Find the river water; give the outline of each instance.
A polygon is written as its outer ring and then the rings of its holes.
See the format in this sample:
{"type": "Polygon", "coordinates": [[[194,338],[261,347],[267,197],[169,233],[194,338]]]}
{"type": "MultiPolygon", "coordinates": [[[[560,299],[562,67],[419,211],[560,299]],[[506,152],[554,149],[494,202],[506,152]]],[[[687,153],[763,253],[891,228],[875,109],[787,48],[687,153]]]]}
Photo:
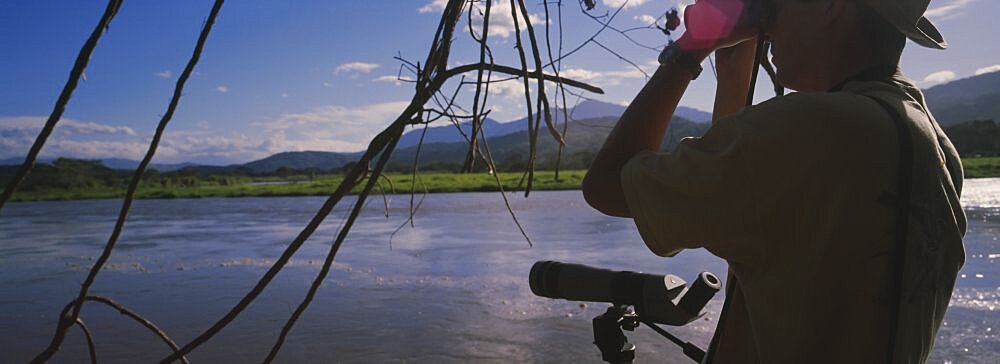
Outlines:
{"type": "MultiPolygon", "coordinates": [[[[409,196],[391,196],[387,219],[383,199],[374,195],[339,253],[334,267],[309,309],[294,328],[277,360],[281,362],[526,362],[600,362],[599,352],[592,344],[591,319],[604,311],[607,305],[538,298],[529,291],[527,277],[531,265],[540,259],[574,262],[614,269],[674,274],[691,281],[701,270],[724,274],[725,263],[702,250],[687,251],[673,258],[657,258],[644,247],[631,220],[605,217],[588,208],[578,191],[534,192],[529,199],[511,194],[512,205],[535,245],[529,248],[496,193],[429,194],[415,217],[415,227],[405,227],[390,240],[390,234],[407,218],[409,196]]],[[[110,297],[150,319],[183,344],[211,325],[244,295],[325,200],[321,197],[150,200],[137,201],[117,249],[92,288],[94,294],[110,297]]],[[[57,313],[74,295],[111,231],[120,200],[11,203],[0,214],[0,363],[26,362],[46,345],[54,330],[57,313]]],[[[967,180],[964,202],[970,223],[966,241],[967,257],[931,362],[1000,363],[1000,179],[967,180]]],[[[188,357],[194,362],[261,362],[284,323],[308,290],[347,211],[336,209],[263,294],[235,322],[188,357]]],[[[81,316],[93,332],[101,362],[152,362],[164,357],[170,349],[140,326],[106,307],[89,303],[81,316]]],[[[637,362],[688,362],[678,349],[644,326],[627,335],[638,346],[637,362]]],[[[670,331],[705,348],[713,332],[723,297],[721,292],[708,306],[705,318],[670,331]]],[[[74,328],[53,362],[82,362],[88,360],[84,337],[74,328]]]]}

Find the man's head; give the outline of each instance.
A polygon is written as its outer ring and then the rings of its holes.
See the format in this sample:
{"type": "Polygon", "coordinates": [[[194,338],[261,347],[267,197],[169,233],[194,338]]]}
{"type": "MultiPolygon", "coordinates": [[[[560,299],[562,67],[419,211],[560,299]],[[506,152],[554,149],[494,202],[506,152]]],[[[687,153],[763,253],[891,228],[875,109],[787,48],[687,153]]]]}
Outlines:
{"type": "Polygon", "coordinates": [[[939,34],[921,15],[926,9],[929,0],[773,0],[774,7],[768,33],[773,45],[774,62],[778,72],[779,81],[786,87],[802,91],[824,91],[845,78],[874,65],[897,65],[907,36],[923,45],[942,49],[945,45],[939,34]]]}

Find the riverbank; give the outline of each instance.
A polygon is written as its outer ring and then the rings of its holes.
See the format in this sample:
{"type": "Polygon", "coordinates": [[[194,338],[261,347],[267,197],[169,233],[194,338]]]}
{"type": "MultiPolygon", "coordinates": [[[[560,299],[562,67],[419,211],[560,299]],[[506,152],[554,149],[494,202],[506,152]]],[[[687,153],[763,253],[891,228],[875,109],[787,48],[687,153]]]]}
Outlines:
{"type": "MultiPolygon", "coordinates": [[[[331,194],[339,185],[343,178],[341,174],[322,174],[318,175],[295,175],[280,177],[246,177],[202,178],[192,177],[184,183],[168,185],[152,183],[144,183],[137,192],[138,199],[200,198],[217,197],[276,197],[299,196],[325,196],[331,194]]],[[[444,172],[422,172],[417,175],[417,182],[413,184],[413,176],[409,173],[387,173],[372,193],[409,193],[412,187],[416,193],[493,192],[501,190],[493,175],[482,173],[467,174],[444,172]]],[[[120,198],[124,196],[124,187],[101,187],[59,189],[49,188],[15,192],[11,201],[36,201],[120,198]]],[[[532,190],[576,190],[580,188],[586,170],[560,171],[558,180],[554,171],[536,171],[532,190]]],[[[1000,157],[963,158],[966,178],[1000,178],[1000,157]]],[[[523,191],[526,183],[521,172],[498,173],[505,191],[523,191]]],[[[352,190],[352,194],[361,191],[363,183],[352,190]]]]}
{"type": "MultiPolygon", "coordinates": [[[[188,186],[176,186],[166,187],[145,184],[135,194],[140,199],[198,198],[219,197],[277,197],[300,196],[325,196],[330,194],[340,185],[343,175],[331,174],[310,176],[291,176],[284,178],[271,177],[240,180],[239,184],[217,182],[210,180],[203,180],[188,186]]],[[[374,189],[372,194],[391,193],[410,193],[411,188],[417,193],[492,192],[500,189],[494,176],[483,173],[466,174],[433,172],[418,173],[415,184],[412,174],[389,173],[385,175],[374,189]]],[[[121,198],[126,191],[122,188],[106,188],[52,189],[29,191],[18,191],[12,197],[11,201],[37,201],[121,198]]],[[[532,190],[572,190],[580,188],[585,170],[560,171],[558,180],[554,171],[535,171],[532,190]]],[[[523,191],[526,183],[521,172],[498,173],[505,191],[523,191]]],[[[352,194],[361,192],[364,182],[352,189],[352,194]]]]}
{"type": "Polygon", "coordinates": [[[965,178],[993,178],[1000,177],[1000,157],[979,157],[975,158],[963,158],[962,162],[965,172],[965,178]]]}

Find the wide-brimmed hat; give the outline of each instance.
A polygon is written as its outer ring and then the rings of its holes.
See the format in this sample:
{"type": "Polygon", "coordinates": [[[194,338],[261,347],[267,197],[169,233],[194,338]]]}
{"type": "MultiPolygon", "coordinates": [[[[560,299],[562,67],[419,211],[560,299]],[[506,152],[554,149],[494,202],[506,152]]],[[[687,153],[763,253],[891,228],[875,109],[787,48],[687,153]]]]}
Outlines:
{"type": "Polygon", "coordinates": [[[864,0],[868,5],[902,33],[917,44],[925,47],[939,49],[946,49],[948,45],[939,31],[927,18],[923,16],[931,0],[864,0]]]}

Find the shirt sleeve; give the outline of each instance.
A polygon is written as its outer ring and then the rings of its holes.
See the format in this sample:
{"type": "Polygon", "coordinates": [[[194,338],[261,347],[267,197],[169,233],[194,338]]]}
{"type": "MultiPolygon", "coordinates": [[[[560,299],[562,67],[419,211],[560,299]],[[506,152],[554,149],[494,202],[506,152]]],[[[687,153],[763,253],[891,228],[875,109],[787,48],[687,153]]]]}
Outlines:
{"type": "Polygon", "coordinates": [[[622,185],[628,206],[642,238],[652,252],[662,256],[673,256],[682,249],[703,247],[726,260],[752,260],[762,249],[754,202],[753,183],[742,144],[744,136],[740,123],[733,117],[716,122],[703,137],[683,139],[673,153],[642,152],[633,157],[622,169],[622,185]]]}

